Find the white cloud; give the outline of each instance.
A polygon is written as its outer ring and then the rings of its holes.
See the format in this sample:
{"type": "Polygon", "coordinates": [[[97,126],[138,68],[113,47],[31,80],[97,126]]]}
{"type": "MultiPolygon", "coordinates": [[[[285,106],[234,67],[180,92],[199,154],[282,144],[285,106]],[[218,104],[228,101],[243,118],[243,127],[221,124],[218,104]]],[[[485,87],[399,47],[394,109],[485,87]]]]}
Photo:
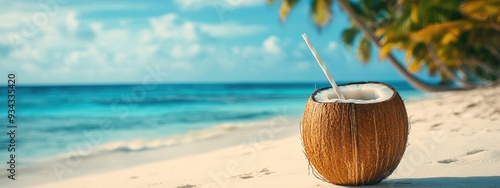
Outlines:
{"type": "Polygon", "coordinates": [[[229,23],[213,24],[200,24],[200,30],[210,36],[215,37],[233,37],[249,35],[255,34],[261,32],[265,30],[263,26],[257,25],[242,25],[237,23],[231,22],[227,22],[229,23]]]}
{"type": "Polygon", "coordinates": [[[306,44],[304,43],[299,43],[298,45],[299,49],[307,49],[308,48],[306,44]]]}
{"type": "Polygon", "coordinates": [[[334,41],[331,41],[327,43],[326,47],[322,48],[324,49],[323,51],[328,54],[337,53],[336,51],[341,50],[339,49],[339,45],[338,43],[334,41]]]}
{"type": "Polygon", "coordinates": [[[77,51],[74,51],[72,52],[64,58],[64,63],[67,64],[71,65],[72,64],[77,64],[79,61],[81,52],[77,51]]]}
{"type": "Polygon", "coordinates": [[[89,24],[91,25],[90,26],[91,30],[97,33],[101,31],[102,31],[103,25],[102,23],[94,22],[89,24]]]}
{"type": "Polygon", "coordinates": [[[73,32],[77,31],[79,24],[79,22],[76,17],[77,17],[77,14],[74,12],[73,11],[69,12],[66,16],[66,24],[69,31],[73,32]]]}
{"type": "MultiPolygon", "coordinates": [[[[64,7],[76,8],[81,11],[126,11],[149,10],[158,6],[157,2],[148,4],[149,3],[116,3],[116,1],[99,1],[99,3],[93,3],[90,1],[88,1],[92,3],[69,3],[64,7]]],[[[71,1],[69,0],[64,0],[67,1],[71,1]]]]}
{"type": "Polygon", "coordinates": [[[280,40],[277,36],[271,35],[264,40],[260,46],[256,45],[238,46],[234,46],[229,50],[231,54],[237,57],[242,60],[255,59],[260,59],[253,65],[263,65],[267,66],[279,61],[286,56],[283,56],[283,49],[282,49],[285,45],[281,44],[282,40],[280,40]]]}
{"type": "Polygon", "coordinates": [[[14,58],[22,60],[34,60],[34,61],[38,60],[42,60],[44,56],[44,54],[41,50],[43,49],[36,48],[31,46],[24,46],[15,50],[10,54],[12,58],[14,58]]]}
{"type": "Polygon", "coordinates": [[[281,50],[279,46],[279,41],[278,37],[272,35],[265,39],[263,43],[263,48],[264,52],[266,52],[272,54],[280,54],[281,52],[281,50]]]}
{"type": "MultiPolygon", "coordinates": [[[[145,65],[160,65],[163,70],[169,70],[172,74],[168,81],[202,79],[207,72],[220,71],[231,73],[242,67],[249,69],[255,66],[274,66],[279,56],[273,53],[281,53],[279,39],[275,36],[271,36],[264,41],[242,46],[235,45],[229,47],[219,43],[207,42],[207,37],[226,39],[231,37],[246,36],[265,31],[265,28],[259,25],[245,25],[234,22],[210,23],[186,19],[172,13],[146,19],[147,23],[137,28],[109,24],[110,20],[89,21],[79,18],[84,13],[73,10],[61,10],[60,17],[53,17],[47,25],[40,28],[37,35],[29,39],[27,43],[9,51],[0,65],[0,69],[19,70],[20,74],[27,73],[34,75],[26,79],[26,83],[44,83],[119,82],[140,82],[145,73],[145,65]],[[83,31],[90,32],[92,37],[84,38],[80,37],[83,31]]],[[[5,32],[19,32],[18,28],[6,29],[0,27],[5,32]]],[[[224,74],[220,74],[221,79],[226,78],[224,74]]],[[[118,19],[112,23],[119,23],[118,19]]]]}
{"type": "MultiPolygon", "coordinates": [[[[172,39],[188,41],[195,41],[200,37],[199,34],[205,34],[212,37],[222,38],[244,36],[255,34],[261,32],[265,30],[265,28],[259,25],[244,25],[233,22],[217,23],[218,24],[206,23],[195,22],[188,20],[184,20],[177,15],[173,13],[169,13],[156,18],[150,19],[150,23],[153,29],[155,35],[162,39],[172,39]]],[[[141,37],[147,37],[146,35],[141,37]]]]}
{"type": "Polygon", "coordinates": [[[25,71],[29,73],[33,73],[38,71],[39,68],[36,65],[28,63],[23,63],[21,66],[21,68],[25,71]]]}
{"type": "Polygon", "coordinates": [[[83,67],[87,66],[89,67],[99,65],[105,65],[108,61],[108,59],[105,51],[101,50],[97,46],[93,45],[92,45],[82,50],[73,50],[67,54],[64,60],[65,65],[69,67],[73,66],[74,67],[78,66],[79,67],[83,66],[83,67]]]}
{"type": "Polygon", "coordinates": [[[154,37],[153,35],[154,35],[152,31],[150,30],[145,29],[140,31],[139,30],[138,36],[138,40],[142,43],[147,43],[152,41],[154,37]]]}
{"type": "Polygon", "coordinates": [[[185,21],[181,23],[180,22],[178,15],[173,13],[169,13],[156,18],[150,19],[150,23],[153,28],[155,35],[162,39],[176,39],[181,40],[192,41],[197,39],[197,34],[194,23],[189,21],[185,21]]]}
{"type": "Polygon", "coordinates": [[[199,54],[201,50],[201,46],[198,44],[193,44],[191,45],[185,46],[177,45],[170,51],[170,55],[175,58],[191,58],[199,54]]]}
{"type": "Polygon", "coordinates": [[[33,13],[27,12],[3,12],[5,13],[0,13],[0,20],[2,20],[0,23],[0,28],[5,29],[11,29],[16,27],[21,24],[22,24],[22,18],[32,18],[30,17],[34,14],[33,13]]]}
{"type": "Polygon", "coordinates": [[[332,41],[331,40],[328,44],[327,49],[332,50],[336,50],[338,48],[338,44],[336,42],[332,41]]]}
{"type": "MultiPolygon", "coordinates": [[[[265,0],[225,0],[228,3],[232,6],[235,7],[241,7],[256,6],[263,5],[265,4],[265,0]]],[[[223,0],[221,0],[221,1],[225,1],[223,0]]]]}
{"type": "Polygon", "coordinates": [[[119,53],[115,53],[113,59],[114,62],[124,62],[128,59],[132,57],[131,56],[134,54],[131,54],[123,52],[117,52],[119,53]]]}
{"type": "Polygon", "coordinates": [[[149,57],[156,53],[159,48],[159,46],[157,45],[150,45],[147,44],[143,45],[139,48],[136,49],[136,53],[139,57],[140,59],[144,59],[149,57]]]}
{"type": "Polygon", "coordinates": [[[211,5],[211,1],[203,0],[174,0],[174,2],[179,5],[181,9],[199,9],[202,7],[211,5]]]}
{"type": "Polygon", "coordinates": [[[176,0],[174,1],[181,9],[186,10],[197,10],[203,8],[211,7],[215,9],[229,9],[229,10],[237,8],[263,5],[265,4],[265,0],[176,0]]]}
{"type": "Polygon", "coordinates": [[[250,58],[261,55],[261,48],[253,46],[236,46],[231,48],[231,53],[235,55],[236,56],[243,58],[250,58]]]}

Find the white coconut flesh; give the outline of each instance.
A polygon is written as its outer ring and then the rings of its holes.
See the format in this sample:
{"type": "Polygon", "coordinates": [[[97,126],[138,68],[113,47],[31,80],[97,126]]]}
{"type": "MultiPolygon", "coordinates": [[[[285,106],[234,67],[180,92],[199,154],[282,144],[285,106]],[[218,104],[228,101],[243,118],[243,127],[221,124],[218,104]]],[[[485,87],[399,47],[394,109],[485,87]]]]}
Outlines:
{"type": "Polygon", "coordinates": [[[330,102],[350,103],[363,104],[376,103],[385,101],[390,99],[394,95],[394,91],[389,87],[385,85],[381,84],[373,83],[364,83],[362,84],[352,84],[343,86],[339,86],[340,91],[344,96],[345,100],[339,99],[333,88],[326,89],[321,91],[317,92],[314,98],[317,102],[329,103],[330,102]]]}

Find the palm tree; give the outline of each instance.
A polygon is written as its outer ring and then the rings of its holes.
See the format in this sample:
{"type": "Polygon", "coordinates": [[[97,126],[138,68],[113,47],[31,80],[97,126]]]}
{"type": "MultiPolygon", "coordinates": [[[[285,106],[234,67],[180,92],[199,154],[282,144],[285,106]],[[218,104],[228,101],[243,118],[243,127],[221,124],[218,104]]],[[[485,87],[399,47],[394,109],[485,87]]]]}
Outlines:
{"type": "Polygon", "coordinates": [[[401,10],[402,14],[379,35],[382,39],[384,46],[381,51],[382,58],[393,46],[407,52],[407,58],[413,58],[408,69],[415,72],[425,65],[428,69],[430,74],[440,73],[443,80],[451,80],[465,88],[471,88],[486,82],[493,82],[498,79],[498,65],[500,58],[495,57],[499,49],[500,31],[496,29],[500,20],[500,14],[496,11],[485,11],[476,7],[496,10],[500,8],[500,1],[463,1],[456,0],[452,1],[412,1],[402,5],[401,10]],[[484,20],[476,19],[466,14],[476,15],[484,20]],[[479,16],[475,11],[483,11],[479,16]],[[477,54],[481,54],[481,58],[476,58],[477,54]],[[455,73],[462,73],[461,78],[455,73]],[[464,13],[465,9],[469,13],[464,13]],[[486,75],[483,71],[487,70],[486,75]]]}
{"type": "MultiPolygon", "coordinates": [[[[491,28],[498,27],[500,16],[496,8],[500,8],[497,0],[487,0],[480,3],[473,1],[445,1],[416,1],[394,0],[360,0],[356,2],[345,0],[336,0],[351,20],[353,25],[342,33],[343,41],[349,48],[354,42],[360,30],[364,35],[359,42],[358,56],[362,62],[366,62],[370,59],[371,49],[370,43],[378,48],[382,57],[386,58],[407,81],[418,89],[426,91],[437,91],[459,89],[448,86],[436,86],[423,82],[412,74],[420,70],[422,66],[426,66],[430,74],[440,73],[443,83],[457,82],[462,88],[471,88],[476,85],[470,82],[480,79],[493,80],[498,79],[498,57],[494,62],[489,54],[493,54],[493,58],[500,55],[497,42],[480,43],[487,36],[496,35],[498,38],[498,33],[489,33],[489,35],[478,35],[484,33],[484,29],[474,24],[468,32],[478,37],[466,37],[460,29],[457,35],[456,30],[464,25],[449,23],[450,21],[463,19],[467,16],[476,18],[474,23],[479,22],[491,28]],[[391,53],[394,46],[407,52],[407,60],[412,59],[407,70],[391,53]],[[435,27],[436,23],[448,24],[448,31],[456,35],[438,36],[438,32],[431,32],[435,27]],[[429,16],[424,14],[437,9],[449,10],[441,13],[449,15],[436,14],[437,16],[429,16]],[[472,48],[461,56],[456,54],[467,47],[472,48]],[[418,38],[424,36],[429,36],[429,32],[433,34],[431,40],[418,38]],[[448,43],[439,42],[444,37],[448,43]],[[450,45],[450,41],[456,43],[457,47],[450,45]],[[463,75],[459,77],[455,73],[460,71],[463,75]],[[491,53],[485,54],[476,52],[483,52],[487,50],[491,53]],[[463,41],[464,36],[467,42],[463,41]]],[[[312,15],[314,23],[320,28],[328,24],[331,18],[331,0],[312,0],[312,15]]],[[[293,1],[283,0],[281,10],[285,9],[288,11],[280,11],[280,17],[283,21],[298,0],[293,1]]],[[[271,4],[275,1],[267,1],[271,4]]]]}
{"type": "MultiPolygon", "coordinates": [[[[427,83],[421,80],[409,72],[395,57],[390,51],[386,54],[389,61],[396,69],[411,85],[420,90],[425,91],[442,91],[453,90],[453,88],[445,86],[434,86],[427,83]]],[[[347,13],[351,20],[353,24],[363,32],[364,36],[368,38],[372,44],[374,44],[379,50],[383,47],[379,40],[373,32],[373,31],[369,29],[367,25],[358,17],[355,11],[351,8],[352,6],[348,0],[338,0],[339,5],[341,6],[343,10],[347,13]]],[[[363,1],[366,2],[368,1],[363,1]]]]}

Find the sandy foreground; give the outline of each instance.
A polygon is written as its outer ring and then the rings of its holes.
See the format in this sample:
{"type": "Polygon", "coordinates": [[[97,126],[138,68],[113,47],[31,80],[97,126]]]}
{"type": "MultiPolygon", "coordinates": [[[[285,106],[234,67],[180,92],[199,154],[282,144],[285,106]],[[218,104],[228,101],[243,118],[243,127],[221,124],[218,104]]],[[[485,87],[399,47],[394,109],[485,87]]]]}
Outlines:
{"type": "MultiPolygon", "coordinates": [[[[409,145],[401,162],[396,170],[388,179],[373,187],[500,187],[500,87],[461,92],[437,93],[424,100],[407,102],[406,107],[410,117],[411,127],[409,138],[409,145]]],[[[157,187],[192,188],[197,187],[335,187],[337,186],[319,180],[311,173],[304,155],[298,126],[289,126],[292,132],[291,136],[266,141],[243,144],[192,155],[148,163],[136,166],[105,172],[94,173],[74,178],[49,183],[37,186],[42,187],[157,187]]],[[[276,126],[247,133],[257,136],[272,138],[273,131],[280,131],[283,127],[276,126]]]]}

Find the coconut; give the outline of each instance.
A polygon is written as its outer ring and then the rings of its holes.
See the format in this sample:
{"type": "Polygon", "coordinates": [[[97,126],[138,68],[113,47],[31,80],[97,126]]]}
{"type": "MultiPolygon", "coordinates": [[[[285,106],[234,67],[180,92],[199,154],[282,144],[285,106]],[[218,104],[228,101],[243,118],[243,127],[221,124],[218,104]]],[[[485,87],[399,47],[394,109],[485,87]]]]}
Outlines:
{"type": "Polygon", "coordinates": [[[325,88],[315,91],[307,102],[302,121],[301,132],[305,153],[310,163],[323,179],[331,183],[341,185],[364,185],[377,184],[391,174],[399,164],[406,148],[409,128],[407,115],[404,103],[397,91],[390,86],[379,82],[360,82],[338,86],[346,100],[339,99],[332,88],[325,88]]]}

